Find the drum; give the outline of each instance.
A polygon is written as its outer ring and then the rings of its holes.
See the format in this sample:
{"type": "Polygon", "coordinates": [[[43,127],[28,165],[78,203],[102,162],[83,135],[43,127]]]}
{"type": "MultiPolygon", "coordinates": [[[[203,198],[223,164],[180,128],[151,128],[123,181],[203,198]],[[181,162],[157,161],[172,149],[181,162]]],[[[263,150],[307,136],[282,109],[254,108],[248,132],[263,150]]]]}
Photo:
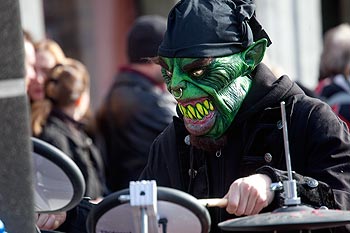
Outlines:
{"type": "Polygon", "coordinates": [[[80,170],[74,162],[64,153],[55,147],[43,141],[36,138],[31,138],[33,145],[33,150],[32,154],[33,158],[34,190],[34,201],[35,211],[38,213],[47,213],[63,211],[67,211],[77,205],[81,200],[85,192],[85,183],[84,178],[80,170]]]}
{"type": "MultiPolygon", "coordinates": [[[[210,229],[210,216],[208,210],[203,206],[199,204],[196,198],[184,192],[169,188],[161,187],[157,187],[158,230],[158,233],[207,233],[210,229]]],[[[120,196],[129,194],[129,189],[125,189],[109,195],[101,202],[92,208],[87,219],[87,228],[89,233],[118,232],[128,232],[133,233],[140,232],[141,221],[135,222],[135,218],[133,218],[134,211],[129,202],[124,202],[119,200],[120,196]]]]}

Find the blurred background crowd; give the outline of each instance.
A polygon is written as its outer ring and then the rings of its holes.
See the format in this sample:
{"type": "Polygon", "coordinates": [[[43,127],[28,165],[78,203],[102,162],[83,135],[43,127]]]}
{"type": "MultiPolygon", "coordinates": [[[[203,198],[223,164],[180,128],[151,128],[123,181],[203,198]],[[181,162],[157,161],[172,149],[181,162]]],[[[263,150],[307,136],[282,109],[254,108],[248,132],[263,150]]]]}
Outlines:
{"type": "MultiPolygon", "coordinates": [[[[21,0],[20,3],[23,27],[32,33],[34,39],[36,40],[46,37],[53,39],[61,46],[67,55],[83,62],[87,67],[91,76],[91,105],[94,110],[99,106],[113,80],[114,75],[120,66],[126,63],[126,39],[125,35],[136,17],[147,14],[158,14],[165,17],[177,0],[84,0],[21,0]]],[[[273,45],[267,51],[270,62],[281,69],[293,79],[299,81],[306,86],[312,89],[317,85],[318,69],[322,48],[323,34],[330,28],[346,22],[350,22],[350,2],[346,0],[288,0],[284,1],[268,0],[256,1],[257,9],[257,17],[273,40],[273,45]]]]}

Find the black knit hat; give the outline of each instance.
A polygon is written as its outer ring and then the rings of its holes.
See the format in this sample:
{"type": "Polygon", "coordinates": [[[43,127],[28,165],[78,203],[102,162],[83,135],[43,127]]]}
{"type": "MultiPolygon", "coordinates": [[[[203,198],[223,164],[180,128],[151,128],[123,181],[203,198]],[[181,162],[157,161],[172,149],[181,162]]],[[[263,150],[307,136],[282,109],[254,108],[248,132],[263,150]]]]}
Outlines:
{"type": "Polygon", "coordinates": [[[145,15],[137,18],[130,30],[128,34],[128,45],[127,50],[129,62],[136,63],[143,63],[147,61],[146,58],[158,56],[157,55],[158,48],[163,39],[166,28],[166,20],[164,17],[157,15],[145,15]]]}
{"type": "Polygon", "coordinates": [[[255,18],[255,6],[252,0],[183,0],[176,4],[169,14],[167,29],[164,39],[158,50],[158,55],[166,57],[217,57],[229,55],[242,51],[258,39],[265,38],[268,40],[268,45],[272,44],[269,37],[255,18]]]}

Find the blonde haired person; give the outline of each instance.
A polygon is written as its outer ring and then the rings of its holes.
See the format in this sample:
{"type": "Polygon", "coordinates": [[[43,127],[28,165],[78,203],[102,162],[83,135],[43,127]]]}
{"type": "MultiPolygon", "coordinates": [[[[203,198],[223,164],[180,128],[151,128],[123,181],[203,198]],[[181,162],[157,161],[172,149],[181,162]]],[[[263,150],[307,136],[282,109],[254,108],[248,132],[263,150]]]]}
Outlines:
{"type": "Polygon", "coordinates": [[[57,42],[51,39],[46,38],[41,40],[34,44],[35,48],[36,56],[36,65],[38,72],[42,72],[45,77],[51,68],[52,69],[55,65],[56,65],[63,62],[66,58],[65,54],[64,54],[63,50],[57,42]]]}
{"type": "Polygon", "coordinates": [[[30,33],[26,31],[23,31],[25,60],[25,78],[26,92],[30,103],[44,99],[44,92],[43,88],[44,82],[44,77],[40,74],[37,72],[36,65],[36,56],[33,39],[32,38],[30,33]]]}
{"type": "Polygon", "coordinates": [[[45,83],[45,90],[46,100],[36,103],[32,110],[32,120],[36,126],[35,136],[55,146],[69,156],[75,162],[82,172],[86,183],[86,191],[85,195],[95,199],[99,199],[105,194],[104,183],[104,164],[99,152],[96,148],[93,142],[83,130],[84,126],[81,121],[89,108],[90,98],[89,90],[90,86],[89,75],[84,65],[78,61],[73,59],[69,59],[65,63],[56,65],[51,71],[45,83]]]}

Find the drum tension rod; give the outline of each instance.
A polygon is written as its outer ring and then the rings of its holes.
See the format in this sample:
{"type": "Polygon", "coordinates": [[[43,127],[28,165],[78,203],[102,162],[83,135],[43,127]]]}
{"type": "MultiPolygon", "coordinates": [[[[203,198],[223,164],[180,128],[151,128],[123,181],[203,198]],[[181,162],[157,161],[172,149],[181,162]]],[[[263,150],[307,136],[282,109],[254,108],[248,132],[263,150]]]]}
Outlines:
{"type": "Polygon", "coordinates": [[[162,232],[165,233],[167,232],[167,225],[168,221],[167,218],[160,218],[158,222],[158,223],[162,225],[162,232]]]}

